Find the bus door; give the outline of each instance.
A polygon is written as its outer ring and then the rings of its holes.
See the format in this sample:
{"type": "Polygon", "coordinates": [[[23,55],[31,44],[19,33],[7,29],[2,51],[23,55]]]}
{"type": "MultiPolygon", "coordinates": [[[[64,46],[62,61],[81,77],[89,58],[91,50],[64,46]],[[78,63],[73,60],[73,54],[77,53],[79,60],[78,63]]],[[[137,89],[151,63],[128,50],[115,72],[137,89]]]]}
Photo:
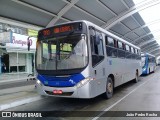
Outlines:
{"type": "Polygon", "coordinates": [[[91,92],[94,97],[95,93],[99,94],[103,92],[104,92],[105,86],[106,85],[105,74],[106,68],[105,70],[104,57],[105,59],[104,52],[103,41],[104,37],[100,31],[96,30],[92,27],[90,27],[90,39],[91,47],[92,65],[92,69],[91,73],[93,78],[94,76],[95,80],[95,81],[90,83],[92,84],[91,87],[91,91],[95,91],[93,92],[91,92]]]}

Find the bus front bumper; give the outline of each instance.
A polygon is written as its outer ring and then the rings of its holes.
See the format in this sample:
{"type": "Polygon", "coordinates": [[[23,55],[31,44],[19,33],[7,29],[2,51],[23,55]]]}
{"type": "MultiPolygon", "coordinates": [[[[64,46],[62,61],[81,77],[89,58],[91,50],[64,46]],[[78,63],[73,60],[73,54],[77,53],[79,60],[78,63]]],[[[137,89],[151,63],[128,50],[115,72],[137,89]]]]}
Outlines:
{"type": "Polygon", "coordinates": [[[44,86],[38,79],[37,81],[39,82],[36,82],[36,89],[39,94],[43,96],[50,96],[59,97],[74,98],[91,98],[90,93],[90,84],[88,83],[83,86],[79,87],[76,86],[76,85],[72,87],[56,87],[44,86]],[[59,93],[54,94],[56,93],[53,91],[59,91],[63,92],[59,94],[59,93]]]}

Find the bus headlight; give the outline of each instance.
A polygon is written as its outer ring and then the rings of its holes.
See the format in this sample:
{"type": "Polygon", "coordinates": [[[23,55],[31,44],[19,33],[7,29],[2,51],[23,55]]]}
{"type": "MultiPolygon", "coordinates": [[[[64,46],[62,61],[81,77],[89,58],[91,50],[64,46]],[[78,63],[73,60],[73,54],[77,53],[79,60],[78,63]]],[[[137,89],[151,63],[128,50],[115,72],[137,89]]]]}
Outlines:
{"type": "Polygon", "coordinates": [[[42,85],[41,81],[37,79],[36,82],[36,84],[40,85],[41,87],[42,85]]]}
{"type": "Polygon", "coordinates": [[[94,78],[86,78],[82,80],[77,84],[78,89],[79,88],[86,84],[92,80],[94,80],[94,78]]]}
{"type": "Polygon", "coordinates": [[[146,68],[143,68],[143,71],[146,71],[146,68]]]}

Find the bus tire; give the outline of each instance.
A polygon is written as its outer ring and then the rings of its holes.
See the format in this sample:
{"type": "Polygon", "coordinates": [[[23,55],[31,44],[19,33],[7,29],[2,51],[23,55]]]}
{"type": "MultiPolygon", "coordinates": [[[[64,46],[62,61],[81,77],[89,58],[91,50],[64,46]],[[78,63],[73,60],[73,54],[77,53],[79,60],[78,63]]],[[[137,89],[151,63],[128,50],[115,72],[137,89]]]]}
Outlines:
{"type": "Polygon", "coordinates": [[[134,81],[136,84],[139,80],[139,75],[137,70],[136,73],[134,81]]]}
{"type": "Polygon", "coordinates": [[[111,77],[108,77],[107,79],[106,88],[106,92],[104,93],[104,97],[107,99],[111,98],[113,95],[113,89],[114,85],[113,87],[113,81],[111,77]]]}

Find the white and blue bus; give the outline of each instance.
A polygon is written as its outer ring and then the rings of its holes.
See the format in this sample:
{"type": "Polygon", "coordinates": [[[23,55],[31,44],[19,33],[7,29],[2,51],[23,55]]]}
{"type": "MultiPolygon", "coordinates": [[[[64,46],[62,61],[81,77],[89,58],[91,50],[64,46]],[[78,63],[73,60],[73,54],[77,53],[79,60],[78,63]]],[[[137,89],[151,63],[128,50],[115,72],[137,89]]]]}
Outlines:
{"type": "Polygon", "coordinates": [[[58,25],[48,28],[43,29],[39,31],[38,36],[36,51],[36,63],[37,77],[37,81],[36,85],[38,93],[42,95],[59,97],[82,98],[92,98],[102,94],[107,98],[111,98],[113,94],[113,89],[118,86],[131,80],[138,82],[138,79],[142,72],[141,59],[141,53],[140,48],[124,40],[94,24],[90,22],[81,20],[83,21],[74,21],[58,25]]]}
{"type": "Polygon", "coordinates": [[[159,66],[160,64],[160,59],[158,59],[160,58],[156,59],[156,65],[159,66]]]}
{"type": "Polygon", "coordinates": [[[155,56],[148,53],[143,53],[141,54],[142,64],[142,75],[148,75],[150,73],[155,71],[156,65],[156,60],[155,56]]]}

